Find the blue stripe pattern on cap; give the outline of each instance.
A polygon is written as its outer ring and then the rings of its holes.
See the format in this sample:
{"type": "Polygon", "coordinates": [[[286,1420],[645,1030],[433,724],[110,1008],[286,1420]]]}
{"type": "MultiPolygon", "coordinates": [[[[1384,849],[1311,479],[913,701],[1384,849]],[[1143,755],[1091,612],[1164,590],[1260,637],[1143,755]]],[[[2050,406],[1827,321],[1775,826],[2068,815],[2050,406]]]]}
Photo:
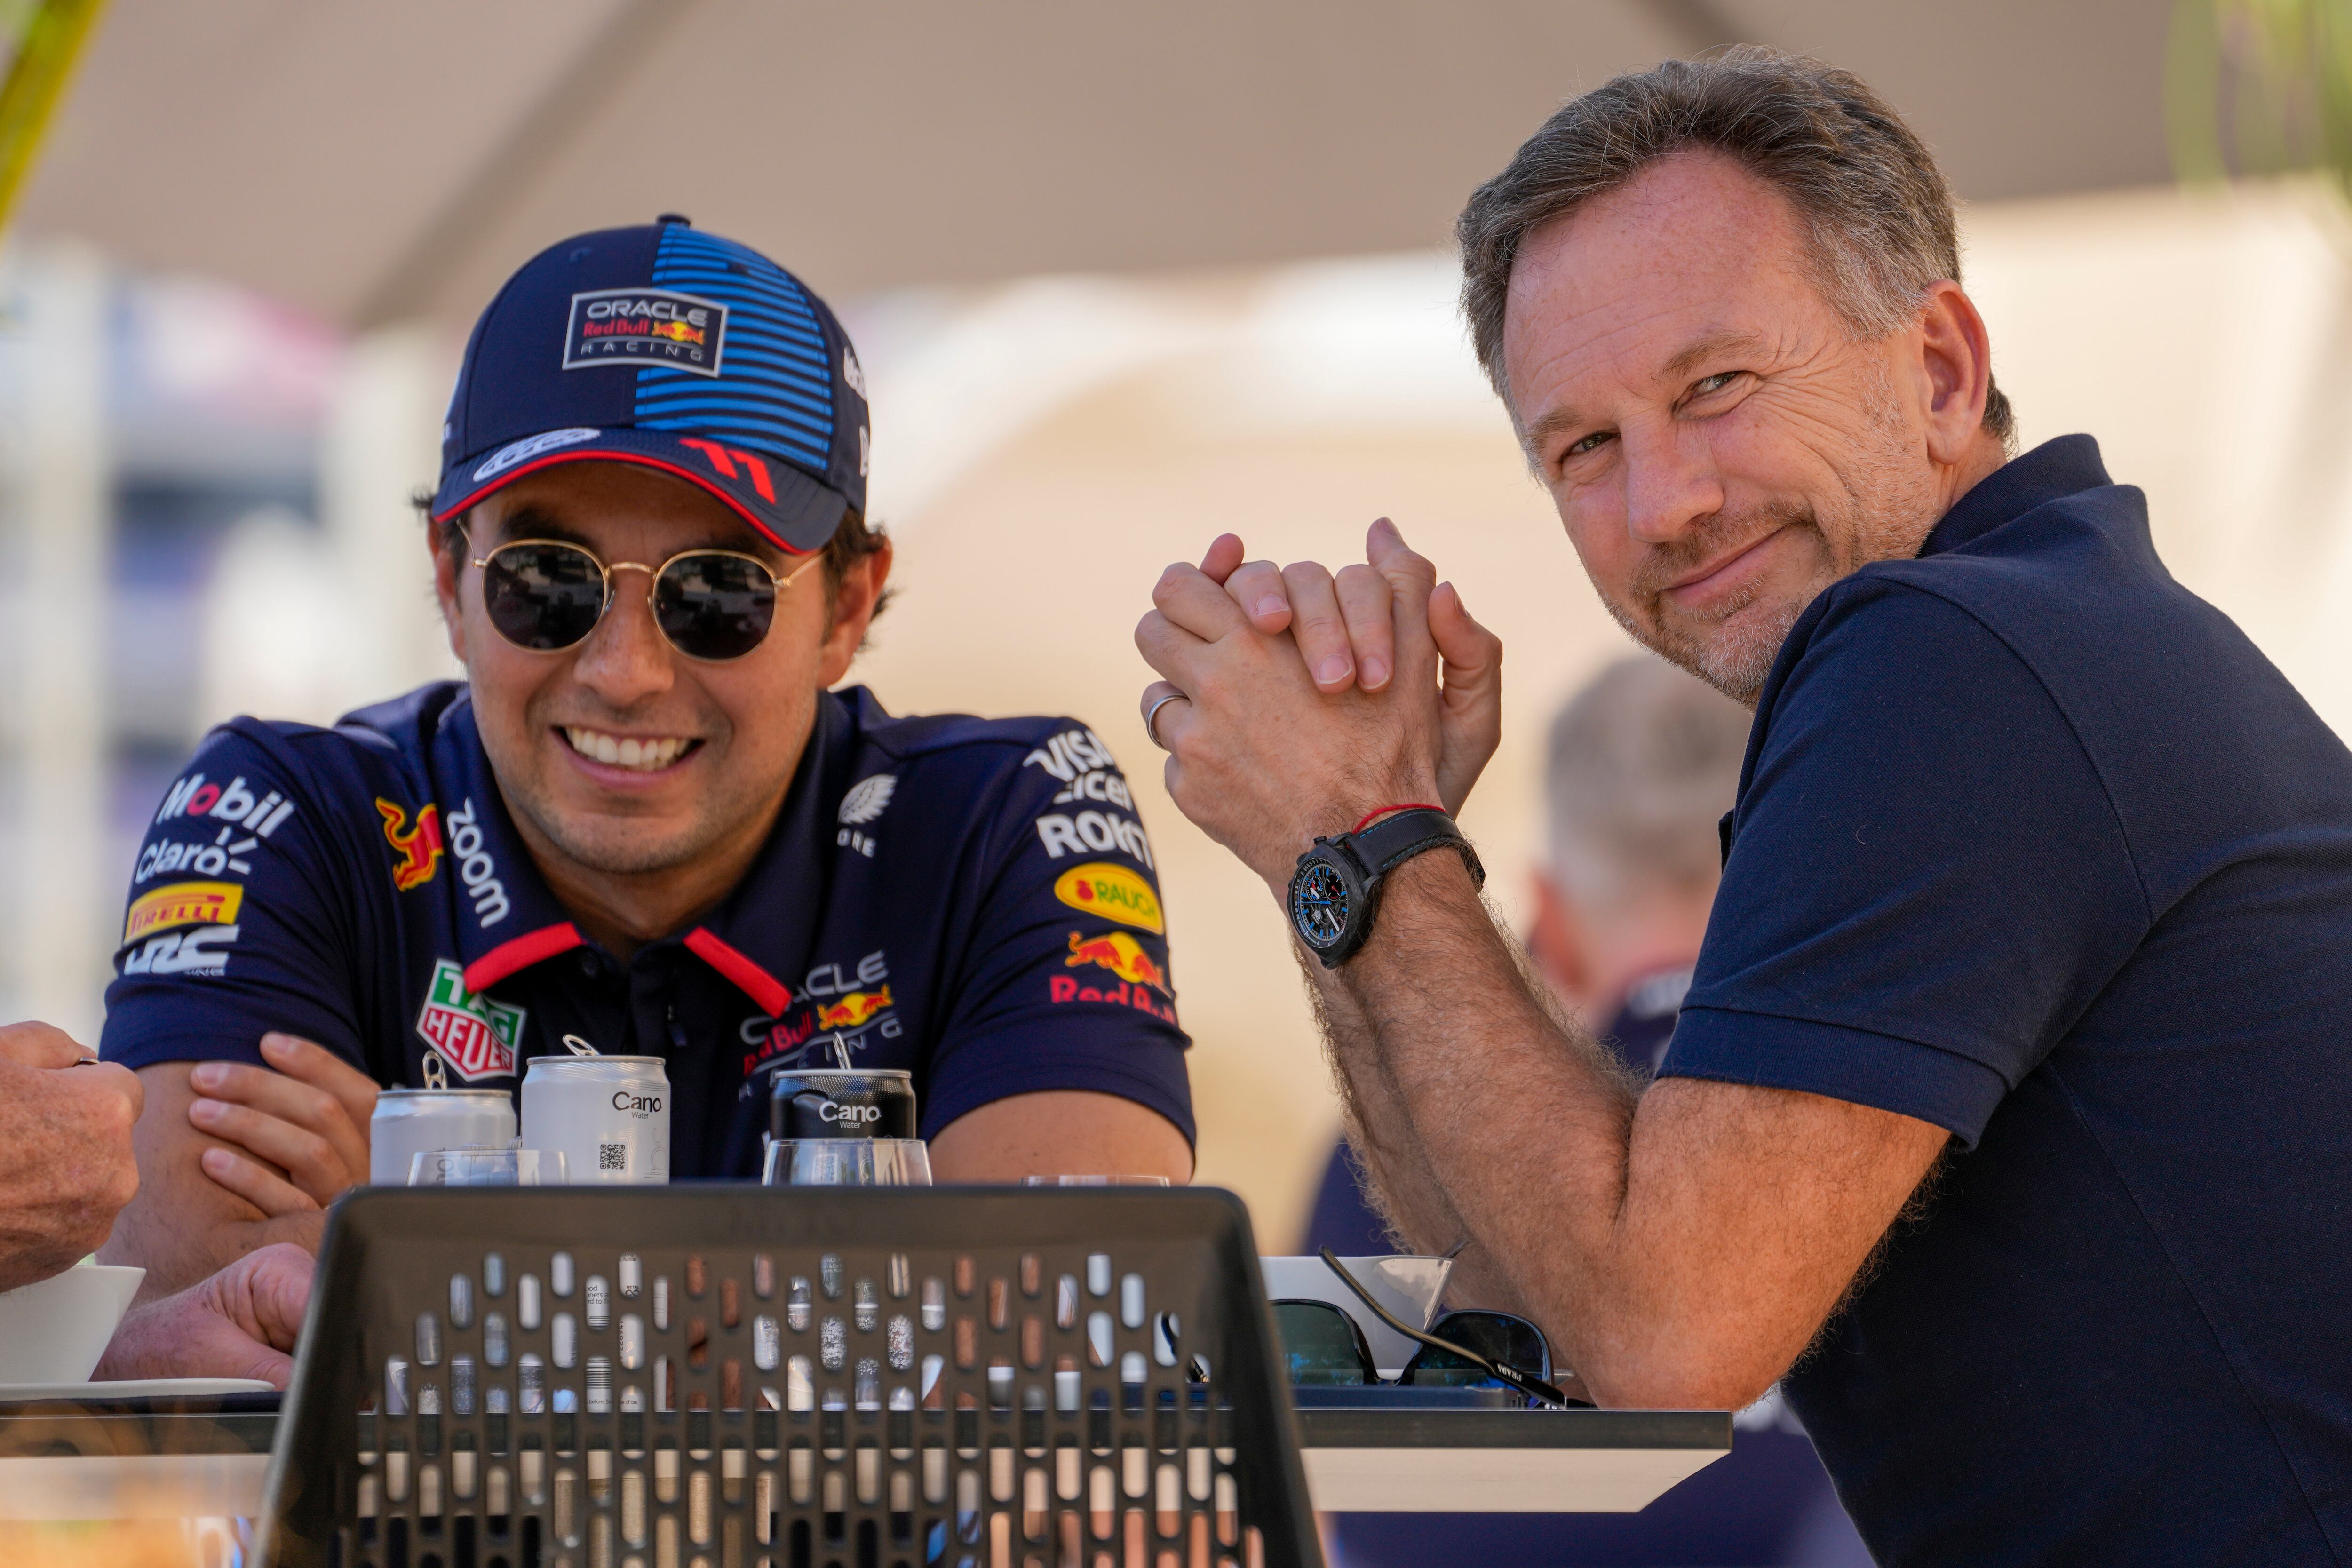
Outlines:
{"type": "Polygon", "coordinates": [[[729,308],[719,375],[712,377],[660,365],[639,368],[635,408],[639,427],[704,432],[782,458],[822,479],[826,474],[835,422],[832,368],[823,334],[804,291],[790,275],[753,251],[677,223],[663,226],[652,283],[711,300],[729,308]]]}

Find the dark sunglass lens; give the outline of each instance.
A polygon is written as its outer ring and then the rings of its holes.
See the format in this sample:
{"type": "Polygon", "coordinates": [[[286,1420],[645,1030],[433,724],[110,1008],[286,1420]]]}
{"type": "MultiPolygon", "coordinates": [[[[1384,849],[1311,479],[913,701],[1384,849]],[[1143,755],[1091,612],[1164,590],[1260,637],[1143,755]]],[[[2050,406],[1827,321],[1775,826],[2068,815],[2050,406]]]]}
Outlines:
{"type": "MultiPolygon", "coordinates": [[[[1450,1313],[1430,1327],[1429,1332],[1522,1373],[1549,1379],[1549,1356],[1540,1332],[1525,1321],[1498,1312],[1450,1313]]],[[[1500,1386],[1487,1373],[1465,1358],[1430,1346],[1422,1346],[1408,1364],[1400,1381],[1419,1385],[1469,1386],[1500,1386]]]]}
{"type": "Polygon", "coordinates": [[[554,543],[526,543],[501,547],[491,553],[484,569],[484,598],[489,620],[503,637],[523,648],[544,651],[566,648],[584,639],[595,626],[604,607],[604,581],[593,558],[580,549],[554,543]]]}
{"type": "Polygon", "coordinates": [[[1289,1380],[1294,1385],[1326,1386],[1361,1386],[1371,1380],[1364,1344],[1351,1319],[1334,1306],[1312,1301],[1280,1301],[1273,1304],[1278,1331],[1286,1357],[1289,1380]]]}
{"type": "Polygon", "coordinates": [[[690,657],[710,660],[734,659],[751,652],[766,637],[772,621],[776,594],[775,580],[755,560],[717,552],[684,555],[666,565],[654,587],[654,609],[657,622],[673,645],[690,657]]]}

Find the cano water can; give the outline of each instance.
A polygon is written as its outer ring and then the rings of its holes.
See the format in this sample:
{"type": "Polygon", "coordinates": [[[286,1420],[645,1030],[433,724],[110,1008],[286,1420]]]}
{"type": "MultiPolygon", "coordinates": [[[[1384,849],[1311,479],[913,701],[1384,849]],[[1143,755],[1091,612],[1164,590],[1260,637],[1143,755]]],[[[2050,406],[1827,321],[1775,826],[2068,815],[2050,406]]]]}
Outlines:
{"type": "Polygon", "coordinates": [[[665,1184],[669,1179],[669,1090],[662,1058],[636,1056],[544,1056],[532,1058],[521,1085],[521,1131],[525,1148],[564,1152],[570,1184],[665,1184]]]}
{"type": "Polygon", "coordinates": [[[844,1139],[913,1140],[918,1137],[916,1102],[909,1071],[885,1069],[813,1069],[775,1072],[772,1079],[770,1136],[776,1141],[844,1139]]]}
{"type": "Polygon", "coordinates": [[[406,1184],[415,1154],[470,1147],[507,1148],[516,1136],[517,1120],[513,1100],[507,1089],[390,1089],[380,1091],[370,1123],[370,1183],[375,1184],[406,1184]]]}

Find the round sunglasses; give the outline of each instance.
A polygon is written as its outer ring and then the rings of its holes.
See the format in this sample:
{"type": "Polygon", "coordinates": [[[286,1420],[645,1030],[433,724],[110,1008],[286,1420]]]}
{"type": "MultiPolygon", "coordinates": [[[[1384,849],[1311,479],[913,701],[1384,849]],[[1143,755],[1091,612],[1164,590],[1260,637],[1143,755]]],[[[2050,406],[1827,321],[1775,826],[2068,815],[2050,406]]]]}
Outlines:
{"type": "Polygon", "coordinates": [[[772,624],[777,594],[823,557],[815,553],[781,579],[759,558],[733,551],[705,549],[683,551],[656,567],[628,561],[607,563],[582,546],[559,541],[526,539],[507,542],[470,561],[483,571],[484,606],[494,629],[513,645],[533,651],[558,651],[577,646],[590,635],[614,602],[612,574],[623,571],[646,572],[654,578],[648,605],[664,638],[680,653],[698,661],[722,662],[743,658],[763,642],[772,624]]]}

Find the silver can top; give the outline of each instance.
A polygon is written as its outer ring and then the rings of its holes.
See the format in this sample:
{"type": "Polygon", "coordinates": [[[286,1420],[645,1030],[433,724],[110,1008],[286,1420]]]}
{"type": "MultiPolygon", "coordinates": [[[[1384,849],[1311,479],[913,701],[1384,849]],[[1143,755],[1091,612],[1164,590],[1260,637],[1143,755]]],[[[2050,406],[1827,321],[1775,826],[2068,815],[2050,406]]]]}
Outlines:
{"type": "Polygon", "coordinates": [[[499,1089],[470,1089],[397,1088],[379,1089],[379,1107],[386,1100],[408,1100],[451,1101],[460,1102],[480,1099],[486,1099],[510,1103],[510,1091],[499,1089]]]}

